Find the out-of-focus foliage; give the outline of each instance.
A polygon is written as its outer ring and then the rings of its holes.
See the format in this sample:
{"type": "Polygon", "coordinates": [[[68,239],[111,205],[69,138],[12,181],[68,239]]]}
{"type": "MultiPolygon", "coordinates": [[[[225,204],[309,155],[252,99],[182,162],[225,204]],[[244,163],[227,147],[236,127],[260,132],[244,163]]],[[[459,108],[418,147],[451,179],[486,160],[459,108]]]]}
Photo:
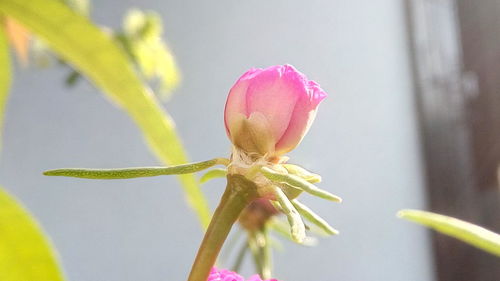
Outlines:
{"type": "Polygon", "coordinates": [[[162,24],[160,16],[154,12],[145,12],[135,9],[129,11],[124,21],[124,29],[123,33],[117,34],[117,38],[123,43],[125,49],[131,58],[138,66],[142,74],[149,80],[157,79],[160,84],[158,91],[164,94],[168,93],[179,84],[179,73],[173,56],[168,48],[161,38],[162,32],[162,24]]]}
{"type": "MultiPolygon", "coordinates": [[[[131,61],[137,69],[142,79],[150,83],[155,89],[154,93],[158,93],[164,98],[169,97],[171,93],[178,85],[180,81],[180,74],[173,55],[162,38],[163,28],[161,17],[155,11],[143,11],[136,9],[131,9],[124,18],[122,29],[116,30],[112,30],[106,27],[101,28],[107,33],[111,33],[113,37],[125,51],[131,61]]],[[[37,65],[43,67],[52,64],[54,55],[58,63],[64,66],[68,66],[67,62],[56,54],[52,53],[50,48],[42,41],[35,39],[33,45],[33,54],[37,65]]],[[[88,17],[90,8],[89,2],[85,0],[64,0],[63,2],[74,11],[84,16],[88,17]]],[[[66,79],[66,83],[71,86],[78,82],[81,75],[78,71],[70,66],[70,72],[66,79]]]]}
{"type": "MultiPolygon", "coordinates": [[[[67,64],[74,68],[68,79],[76,80],[82,74],[86,76],[129,114],[142,130],[149,144],[163,162],[169,164],[181,164],[187,162],[187,157],[177,135],[171,118],[163,111],[152,93],[143,82],[143,78],[160,80],[162,89],[166,91],[171,90],[178,82],[177,70],[172,56],[160,38],[161,32],[161,23],[158,16],[134,11],[127,18],[125,32],[120,36],[122,40],[118,41],[116,35],[92,24],[87,18],[89,7],[87,0],[1,0],[0,5],[0,132],[3,122],[4,112],[11,81],[11,71],[9,45],[16,51],[20,60],[24,63],[28,62],[31,35],[39,36],[33,41],[36,53],[35,61],[39,63],[43,59],[45,64],[49,64],[54,54],[62,64],[67,64]],[[134,62],[143,74],[142,78],[134,69],[134,62]],[[118,44],[126,42],[126,46],[118,44]]],[[[5,192],[0,187],[0,280],[11,281],[43,280],[58,281],[64,279],[56,258],[55,252],[33,217],[5,192]]],[[[207,226],[210,218],[209,208],[194,176],[181,174],[180,178],[191,206],[195,209],[203,226],[207,226]]]]}
{"type": "Polygon", "coordinates": [[[484,228],[458,219],[430,212],[415,210],[403,210],[398,213],[399,217],[418,223],[450,236],[495,255],[500,256],[500,235],[484,228]]]}
{"type": "Polygon", "coordinates": [[[63,274],[58,263],[57,255],[38,224],[32,217],[13,197],[0,188],[0,280],[5,281],[26,281],[30,280],[51,281],[59,281],[64,280],[63,274]]]}
{"type": "MultiPolygon", "coordinates": [[[[170,117],[160,106],[157,100],[149,88],[144,85],[125,52],[110,35],[97,26],[93,24],[84,16],[72,10],[61,2],[48,0],[1,0],[0,5],[0,13],[13,18],[25,27],[34,35],[44,40],[47,45],[59,56],[90,80],[128,113],[141,129],[151,147],[160,159],[167,164],[180,164],[188,162],[187,156],[170,117]]],[[[180,179],[187,196],[188,201],[196,212],[203,226],[207,226],[210,219],[210,211],[196,179],[193,175],[179,175],[180,179]]]]}
{"type": "Polygon", "coordinates": [[[75,11],[83,15],[88,15],[90,11],[90,4],[89,0],[60,0],[70,8],[75,11]]]}

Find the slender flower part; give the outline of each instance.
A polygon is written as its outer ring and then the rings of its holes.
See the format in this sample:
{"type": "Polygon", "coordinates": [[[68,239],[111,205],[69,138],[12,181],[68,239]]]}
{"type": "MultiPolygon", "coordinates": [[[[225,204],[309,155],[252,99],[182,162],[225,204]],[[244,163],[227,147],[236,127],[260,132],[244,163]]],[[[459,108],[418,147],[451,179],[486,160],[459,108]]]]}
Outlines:
{"type": "MultiPolygon", "coordinates": [[[[207,280],[208,281],[245,281],[243,277],[236,273],[228,270],[222,269],[218,269],[214,267],[213,267],[207,280]]],[[[260,275],[252,275],[247,281],[279,281],[275,279],[263,280],[258,276],[260,275]]]]}
{"type": "Polygon", "coordinates": [[[248,153],[255,153],[272,157],[278,157],[294,149],[300,142],[310,127],[315,117],[318,105],[327,95],[316,82],[308,79],[291,65],[280,65],[269,67],[265,69],[253,68],[244,73],[231,89],[229,93],[225,108],[224,117],[225,125],[228,136],[234,145],[248,153]]]}

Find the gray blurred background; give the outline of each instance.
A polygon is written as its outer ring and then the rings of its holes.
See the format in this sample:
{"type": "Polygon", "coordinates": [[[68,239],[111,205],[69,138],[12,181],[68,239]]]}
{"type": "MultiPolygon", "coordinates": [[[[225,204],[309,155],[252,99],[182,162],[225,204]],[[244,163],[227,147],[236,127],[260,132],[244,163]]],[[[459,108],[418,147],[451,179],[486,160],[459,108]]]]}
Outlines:
{"type": "MultiPolygon", "coordinates": [[[[183,76],[182,85],[165,107],[172,114],[192,160],[203,160],[218,156],[228,156],[231,148],[223,127],[223,108],[228,90],[240,75],[249,68],[289,63],[320,84],[330,94],[320,107],[316,122],[300,146],[291,155],[291,161],[323,175],[322,187],[342,197],[345,201],[339,205],[305,196],[304,200],[341,232],[339,236],[320,240],[319,247],[307,248],[284,241],[286,249],[275,256],[276,278],[288,281],[322,280],[365,281],[411,281],[434,280],[429,238],[424,229],[396,218],[395,213],[402,208],[425,208],[422,167],[403,0],[364,1],[358,0],[312,1],[176,1],[140,0],[114,1],[93,1],[92,17],[98,23],[118,27],[128,8],[153,9],[162,15],[167,39],[176,57],[183,76]]],[[[167,177],[116,181],[97,181],[42,177],[42,170],[63,167],[97,167],[106,168],[160,164],[147,148],[139,131],[129,118],[86,82],[68,90],[62,82],[67,72],[59,68],[41,71],[18,68],[8,108],[0,170],[1,184],[23,201],[39,220],[59,251],[69,281],[185,280],[203,233],[197,220],[183,200],[183,194],[176,179],[167,177]]],[[[213,208],[224,187],[224,180],[216,180],[203,187],[213,208]]],[[[248,276],[253,270],[249,261],[242,272],[248,276]]]]}

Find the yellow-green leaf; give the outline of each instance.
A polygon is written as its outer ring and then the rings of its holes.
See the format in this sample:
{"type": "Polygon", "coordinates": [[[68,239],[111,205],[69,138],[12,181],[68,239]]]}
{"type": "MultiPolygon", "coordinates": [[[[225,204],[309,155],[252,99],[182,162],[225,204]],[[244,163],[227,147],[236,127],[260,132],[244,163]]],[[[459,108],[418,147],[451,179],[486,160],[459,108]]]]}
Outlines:
{"type": "Polygon", "coordinates": [[[56,253],[40,227],[34,218],[11,196],[0,187],[0,280],[5,281],[59,281],[64,280],[63,273],[61,272],[56,253]]]}
{"type": "Polygon", "coordinates": [[[458,219],[430,212],[415,210],[401,210],[398,214],[399,217],[418,223],[455,238],[495,255],[500,256],[500,235],[484,228],[458,219]]]}
{"type": "Polygon", "coordinates": [[[162,39],[162,22],[160,16],[156,13],[152,11],[145,12],[135,9],[131,9],[128,13],[124,21],[124,27],[125,35],[128,39],[129,49],[135,61],[147,79],[159,79],[161,83],[160,90],[162,93],[167,94],[179,84],[180,77],[174,57],[166,44],[162,39]]]}
{"type": "MultiPolygon", "coordinates": [[[[110,36],[83,16],[78,14],[59,1],[45,0],[0,0],[0,12],[13,17],[25,26],[34,34],[45,40],[48,45],[66,61],[96,84],[100,88],[113,100],[126,111],[142,130],[148,143],[160,159],[167,165],[173,165],[187,163],[188,159],[180,140],[175,131],[175,127],[171,118],[161,107],[153,94],[138,77],[125,53],[110,36]]],[[[194,176],[190,175],[181,175],[180,179],[186,192],[189,203],[196,211],[203,225],[207,226],[210,219],[210,212],[206,201],[194,176]]]]}
{"type": "MultiPolygon", "coordinates": [[[[11,83],[11,65],[10,61],[9,50],[6,36],[4,30],[0,25],[0,137],[2,136],[3,126],[5,114],[5,108],[8,97],[9,92],[11,83]]],[[[0,145],[1,143],[1,137],[0,139],[0,145]]]]}
{"type": "Polygon", "coordinates": [[[220,163],[217,158],[215,159],[193,163],[164,167],[137,167],[113,169],[99,169],[77,168],[67,168],[45,171],[43,174],[47,176],[60,176],[93,179],[105,179],[109,180],[114,179],[127,179],[145,177],[150,177],[166,175],[176,175],[193,173],[204,170],[220,163]]]}

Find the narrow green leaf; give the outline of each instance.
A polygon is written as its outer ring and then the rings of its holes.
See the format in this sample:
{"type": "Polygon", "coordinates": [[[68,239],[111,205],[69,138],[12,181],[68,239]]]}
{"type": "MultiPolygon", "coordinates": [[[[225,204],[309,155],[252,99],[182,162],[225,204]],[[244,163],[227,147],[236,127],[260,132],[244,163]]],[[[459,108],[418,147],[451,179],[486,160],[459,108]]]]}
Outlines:
{"type": "Polygon", "coordinates": [[[64,280],[63,274],[60,268],[56,253],[51,244],[34,218],[30,215],[28,211],[2,188],[0,188],[0,280],[5,281],[22,281],[33,280],[60,281],[64,280]]]}
{"type": "Polygon", "coordinates": [[[292,200],[292,203],[294,206],[302,216],[320,228],[328,234],[331,235],[335,235],[339,234],[339,232],[328,224],[325,220],[315,213],[305,205],[301,203],[297,200],[292,200]]]}
{"type": "Polygon", "coordinates": [[[321,198],[336,202],[341,202],[342,200],[341,198],[326,191],[319,188],[305,180],[297,176],[293,175],[287,175],[278,173],[267,167],[262,167],[261,171],[264,176],[272,181],[283,183],[285,183],[302,190],[312,195],[317,196],[321,198]]]}
{"type": "MultiPolygon", "coordinates": [[[[5,113],[6,104],[11,84],[11,66],[9,49],[6,36],[2,24],[0,24],[0,146],[1,148],[1,143],[5,113]]],[[[0,21],[2,19],[0,16],[0,21]]]]}
{"type": "MultiPolygon", "coordinates": [[[[35,34],[46,41],[48,45],[64,59],[98,86],[113,100],[126,111],[142,130],[149,145],[160,159],[167,165],[174,165],[186,163],[188,159],[180,139],[176,133],[174,124],[171,118],[161,107],[153,94],[138,77],[125,53],[110,36],[83,16],[78,14],[60,2],[48,0],[1,0],[0,5],[0,12],[13,17],[35,34]]],[[[180,178],[189,203],[195,210],[203,226],[207,226],[211,216],[207,202],[200,189],[198,182],[193,175],[182,175],[180,178]]]]}
{"type": "Polygon", "coordinates": [[[291,235],[293,240],[298,243],[302,243],[306,237],[305,230],[305,226],[298,212],[290,201],[279,187],[274,187],[274,194],[288,220],[291,230],[291,235]]]}
{"type": "MultiPolygon", "coordinates": [[[[292,238],[289,229],[289,225],[285,222],[279,219],[275,218],[270,221],[267,224],[268,227],[275,232],[288,240],[295,242],[292,238]]],[[[318,245],[317,244],[317,238],[313,237],[306,236],[304,240],[301,244],[301,245],[310,247],[318,245]]]]}
{"type": "Polygon", "coordinates": [[[202,184],[207,182],[210,180],[217,178],[221,178],[226,177],[227,173],[227,169],[221,168],[216,168],[218,169],[213,169],[206,172],[200,179],[200,183],[202,183],[202,184]]]}
{"type": "Polygon", "coordinates": [[[398,217],[406,219],[423,225],[450,236],[495,255],[500,256],[500,235],[484,228],[458,219],[430,212],[415,210],[402,210],[397,213],[398,217]]]}
{"type": "Polygon", "coordinates": [[[305,169],[297,165],[291,164],[283,164],[283,165],[287,171],[291,174],[295,175],[302,178],[310,183],[317,183],[321,182],[321,176],[308,171],[305,169]]]}
{"type": "Polygon", "coordinates": [[[218,158],[206,161],[167,167],[139,167],[133,168],[111,169],[95,169],[73,168],[50,170],[42,173],[47,176],[60,176],[93,179],[125,179],[145,177],[151,177],[165,175],[174,175],[194,173],[208,168],[218,164],[218,158]]]}

